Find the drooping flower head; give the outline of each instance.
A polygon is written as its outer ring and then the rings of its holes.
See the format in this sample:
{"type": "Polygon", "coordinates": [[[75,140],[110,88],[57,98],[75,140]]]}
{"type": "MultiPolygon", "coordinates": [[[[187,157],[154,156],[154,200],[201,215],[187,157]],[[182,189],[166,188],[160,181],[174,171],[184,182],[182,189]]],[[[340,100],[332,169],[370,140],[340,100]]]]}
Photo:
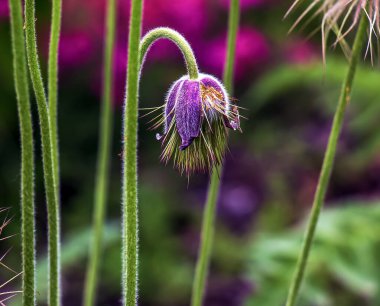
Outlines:
{"type": "Polygon", "coordinates": [[[221,164],[226,147],[227,132],[226,127],[235,130],[240,130],[240,119],[237,107],[231,103],[227,93],[223,86],[217,79],[212,76],[204,74],[200,74],[198,79],[193,80],[186,76],[182,77],[173,84],[168,92],[164,106],[164,111],[157,123],[153,126],[156,128],[163,125],[163,133],[156,135],[157,140],[162,141],[163,151],[161,157],[164,162],[173,159],[175,166],[179,169],[181,173],[188,175],[196,171],[205,171],[209,170],[214,166],[221,164]]]}
{"type": "MultiPolygon", "coordinates": [[[[330,33],[332,33],[336,36],[333,46],[340,44],[344,53],[349,58],[351,51],[350,45],[346,42],[346,37],[359,23],[361,13],[365,14],[368,19],[368,42],[366,54],[370,52],[372,61],[373,49],[372,37],[377,37],[380,33],[380,0],[312,0],[306,8],[300,15],[290,30],[291,31],[303,20],[306,24],[319,15],[323,16],[321,25],[322,37],[322,48],[323,58],[325,58],[325,53],[327,41],[330,33]]],[[[303,0],[295,0],[295,1],[286,14],[285,17],[296,8],[303,0]]]]}

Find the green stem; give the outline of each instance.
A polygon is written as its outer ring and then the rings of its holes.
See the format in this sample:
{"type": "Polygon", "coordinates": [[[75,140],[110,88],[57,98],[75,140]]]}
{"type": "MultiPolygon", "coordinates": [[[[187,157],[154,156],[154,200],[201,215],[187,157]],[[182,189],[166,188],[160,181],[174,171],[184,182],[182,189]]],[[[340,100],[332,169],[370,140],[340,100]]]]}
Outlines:
{"type": "Polygon", "coordinates": [[[20,126],[21,144],[21,190],[22,236],[22,257],[23,279],[22,283],[23,301],[22,305],[27,306],[35,306],[35,240],[34,183],[34,155],[33,132],[30,103],[29,89],[23,27],[22,4],[20,0],[10,0],[10,14],[14,75],[14,77],[20,126]]]}
{"type": "Polygon", "coordinates": [[[52,142],[53,166],[58,198],[59,202],[59,158],[58,139],[57,108],[58,86],[58,57],[61,22],[61,18],[62,4],[61,0],[52,0],[52,13],[51,26],[49,50],[48,65],[48,92],[49,112],[51,128],[52,142]]]}
{"type": "Polygon", "coordinates": [[[138,106],[139,58],[139,46],[141,34],[142,12],[143,0],[132,0],[129,31],[128,50],[127,85],[126,99],[124,109],[123,142],[123,168],[122,191],[122,226],[123,234],[122,243],[123,247],[122,251],[123,305],[132,306],[136,305],[137,300],[138,278],[138,215],[137,192],[137,146],[138,106]]]}
{"type": "Polygon", "coordinates": [[[205,205],[202,224],[201,237],[201,244],[199,249],[198,260],[196,265],[195,276],[193,282],[191,306],[201,306],[203,302],[205,287],[212,248],[215,226],[216,205],[218,197],[220,185],[220,172],[223,168],[221,166],[213,170],[207,197],[207,201],[205,205]]]}
{"type": "MultiPolygon", "coordinates": [[[[201,240],[193,285],[191,306],[202,306],[205,291],[205,287],[212,248],[214,233],[214,228],[216,209],[216,205],[220,189],[221,181],[221,177],[224,167],[220,166],[213,169],[210,184],[208,191],[207,199],[204,210],[201,233],[201,240]]],[[[231,4],[229,16],[228,29],[228,39],[226,60],[225,64],[223,80],[226,89],[229,94],[232,94],[233,88],[233,76],[236,46],[236,40],[239,22],[240,11],[239,0],[231,0],[231,4]]]]}
{"type": "Polygon", "coordinates": [[[176,44],[181,51],[184,57],[186,64],[188,74],[191,79],[197,79],[199,74],[197,63],[194,54],[191,47],[185,38],[180,34],[176,31],[169,28],[160,27],[154,29],[146,34],[142,39],[140,45],[140,60],[139,60],[141,67],[145,59],[146,55],[153,43],[162,38],[171,40],[176,44]]]}
{"type": "Polygon", "coordinates": [[[48,217],[48,243],[49,265],[49,285],[48,302],[49,306],[60,306],[60,278],[59,257],[60,251],[59,212],[57,190],[55,181],[54,164],[52,152],[52,137],[50,127],[50,123],[49,112],[40,69],[37,48],[35,22],[35,0],[25,0],[25,18],[26,40],[26,50],[30,74],[37,103],[41,136],[42,152],[44,175],[48,217]]]}
{"type": "Polygon", "coordinates": [[[295,273],[289,291],[286,306],[294,306],[296,302],[301,284],[303,280],[308,258],[312,244],[319,216],[325,197],[331,174],[338,142],[344,119],[345,110],[349,103],[352,88],[357,65],[365,39],[367,20],[364,13],[362,14],[359,26],[357,31],[346,77],[343,83],[339,100],[334,117],[330,134],[316,191],[314,197],[313,205],[309,221],[305,235],[302,248],[298,260],[295,273]]]}
{"type": "Polygon", "coordinates": [[[115,39],[116,11],[116,5],[115,0],[108,0],[107,5],[107,14],[105,34],[106,36],[104,52],[103,83],[103,93],[101,114],[100,129],[99,148],[97,166],[96,184],[94,198],[94,204],[93,227],[94,231],[92,244],[90,248],[85,287],[83,306],[89,306],[95,305],[96,292],[99,264],[102,248],[104,222],[107,196],[110,158],[112,137],[112,124],[113,120],[112,107],[113,77],[112,72],[112,68],[115,39]]]}

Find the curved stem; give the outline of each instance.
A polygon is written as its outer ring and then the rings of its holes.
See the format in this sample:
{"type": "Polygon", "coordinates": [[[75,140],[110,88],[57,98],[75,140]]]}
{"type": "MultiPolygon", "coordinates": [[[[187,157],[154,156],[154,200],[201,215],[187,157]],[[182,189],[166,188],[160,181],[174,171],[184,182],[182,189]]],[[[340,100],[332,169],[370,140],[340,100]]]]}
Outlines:
{"type": "Polygon", "coordinates": [[[35,306],[35,239],[35,217],[34,194],[34,155],[33,132],[30,103],[29,89],[23,28],[22,5],[20,0],[9,0],[12,44],[14,75],[15,87],[17,96],[21,141],[21,199],[22,227],[21,231],[22,235],[22,258],[23,280],[22,288],[23,296],[22,306],[35,306]]]}
{"type": "Polygon", "coordinates": [[[104,52],[103,83],[103,93],[101,115],[100,129],[99,148],[98,155],[95,193],[94,194],[93,234],[93,239],[89,254],[89,261],[87,271],[83,304],[85,306],[90,306],[95,305],[96,291],[100,258],[102,249],[103,233],[108,186],[109,165],[110,161],[112,134],[112,124],[113,120],[112,107],[113,79],[112,70],[115,36],[116,12],[116,5],[115,0],[107,0],[107,14],[105,34],[106,36],[104,52]]]}
{"type": "Polygon", "coordinates": [[[294,306],[297,299],[300,287],[302,283],[306,266],[319,216],[325,197],[332,170],[339,137],[343,125],[345,110],[349,103],[353,83],[357,64],[364,44],[367,19],[364,13],[362,14],[359,26],[357,31],[346,77],[342,85],[341,92],[337,108],[335,113],[329,138],[317,187],[315,194],[309,222],[306,230],[303,245],[298,260],[295,273],[290,287],[287,299],[286,306],[294,306]]]}
{"type": "Polygon", "coordinates": [[[138,239],[137,175],[137,126],[138,104],[138,88],[139,74],[147,53],[152,44],[159,39],[164,38],[171,40],[178,46],[183,54],[186,63],[188,74],[191,79],[197,79],[199,74],[195,57],[190,46],[184,37],[174,30],[167,28],[157,28],[149,32],[142,38],[139,44],[140,34],[141,36],[142,0],[132,1],[128,56],[127,85],[127,92],[124,113],[124,127],[123,134],[124,144],[123,149],[124,155],[123,164],[124,168],[123,179],[123,270],[124,305],[135,305],[136,301],[137,293],[138,239]]]}
{"type": "Polygon", "coordinates": [[[123,146],[123,168],[122,191],[122,228],[123,232],[122,243],[123,247],[122,252],[122,271],[123,305],[132,306],[136,305],[137,298],[138,280],[138,214],[137,191],[137,142],[138,106],[139,58],[139,46],[141,34],[142,8],[143,5],[142,0],[132,0],[129,31],[128,50],[127,85],[126,101],[124,105],[123,146]]]}
{"type": "Polygon", "coordinates": [[[137,296],[138,262],[138,216],[137,193],[137,129],[138,107],[138,90],[139,74],[147,53],[152,44],[159,39],[164,38],[171,40],[178,46],[183,54],[190,79],[197,79],[199,73],[195,57],[190,46],[184,37],[174,30],[167,28],[157,28],[149,32],[142,38],[140,43],[142,11],[142,0],[132,1],[129,39],[128,58],[127,81],[127,92],[124,113],[124,122],[123,137],[124,141],[123,150],[123,214],[123,250],[122,254],[123,266],[123,291],[124,305],[130,306],[135,305],[137,296]]]}
{"type": "MultiPolygon", "coordinates": [[[[193,285],[191,306],[201,306],[203,301],[205,291],[205,287],[212,248],[214,233],[214,228],[216,209],[216,205],[220,189],[221,181],[221,176],[224,168],[220,166],[213,169],[203,216],[201,235],[201,240],[193,285]]],[[[233,71],[235,59],[236,41],[240,13],[239,0],[231,0],[231,4],[229,16],[228,29],[228,36],[227,53],[223,79],[226,89],[229,94],[232,94],[233,88],[233,71]]]]}
{"type": "Polygon", "coordinates": [[[57,190],[55,180],[53,156],[52,155],[52,137],[50,127],[50,123],[49,112],[40,69],[37,49],[35,23],[35,0],[25,0],[25,19],[26,41],[26,50],[30,74],[34,91],[36,98],[38,110],[41,138],[44,175],[47,206],[48,218],[48,243],[49,265],[49,283],[48,304],[51,306],[56,306],[60,305],[60,278],[59,259],[60,247],[59,243],[60,239],[59,226],[59,212],[57,190]]]}
{"type": "Polygon", "coordinates": [[[59,202],[59,155],[58,142],[57,107],[58,85],[58,57],[59,45],[61,22],[61,17],[62,5],[61,0],[52,0],[52,14],[49,50],[48,65],[48,92],[49,114],[51,127],[52,143],[53,165],[54,175],[56,184],[58,200],[59,202]]]}
{"type": "Polygon", "coordinates": [[[180,34],[176,31],[169,28],[160,27],[152,30],[145,35],[142,39],[140,45],[140,54],[139,61],[141,66],[142,66],[149,48],[158,40],[162,38],[171,40],[176,44],[181,51],[184,57],[186,63],[187,69],[190,79],[197,79],[199,73],[197,63],[194,54],[191,47],[185,38],[180,34]]]}

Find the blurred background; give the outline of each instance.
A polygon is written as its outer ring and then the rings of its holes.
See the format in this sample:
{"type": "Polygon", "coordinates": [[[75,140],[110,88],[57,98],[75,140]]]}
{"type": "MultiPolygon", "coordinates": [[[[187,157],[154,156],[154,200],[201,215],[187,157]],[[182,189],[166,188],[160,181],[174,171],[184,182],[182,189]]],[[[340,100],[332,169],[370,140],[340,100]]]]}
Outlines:
{"type": "MultiPolygon", "coordinates": [[[[233,97],[246,109],[242,114],[249,119],[242,122],[243,134],[231,133],[218,206],[217,228],[205,302],[206,306],[230,306],[251,305],[260,306],[283,305],[301,243],[304,224],[310,208],[334,111],[347,63],[339,48],[329,49],[326,67],[321,62],[321,34],[306,39],[321,21],[317,18],[306,27],[288,35],[288,30],[302,11],[302,6],[283,21],[283,17],[292,2],[273,0],[242,0],[241,26],[238,34],[233,97]]],[[[376,64],[372,67],[364,61],[359,66],[352,98],[341,139],[325,208],[322,214],[299,305],[309,306],[336,305],[380,305],[380,235],[380,139],[378,115],[380,111],[380,76],[376,64]]],[[[63,294],[64,305],[80,306],[90,237],[101,89],[105,0],[64,0],[62,34],[60,52],[59,122],[61,171],[63,294]]],[[[140,279],[139,305],[176,306],[188,305],[198,245],[203,205],[206,195],[208,178],[206,174],[193,175],[189,181],[169,165],[165,166],[159,160],[161,148],[149,126],[147,118],[141,118],[139,131],[140,279]]],[[[7,0],[0,1],[0,207],[9,207],[8,213],[0,214],[0,221],[12,216],[12,220],[3,232],[3,236],[16,235],[0,243],[1,254],[13,247],[2,261],[17,272],[21,269],[20,248],[20,212],[19,203],[20,157],[18,122],[13,80],[9,22],[7,0]]],[[[225,54],[229,0],[146,0],[145,4],[143,32],[158,26],[171,26],[186,37],[194,49],[201,70],[221,78],[225,54]]],[[[127,36],[130,1],[120,0],[118,12],[117,42],[114,67],[115,91],[112,165],[104,252],[98,296],[98,305],[120,305],[120,218],[121,118],[126,69],[127,36]]],[[[175,45],[160,41],[152,49],[144,68],[140,95],[141,107],[151,107],[163,104],[165,94],[171,83],[185,73],[183,60],[175,45]]],[[[33,100],[33,108],[36,148],[36,189],[38,256],[38,305],[46,305],[46,215],[36,106],[33,100]]],[[[51,3],[37,0],[37,24],[43,72],[46,68],[51,3]]],[[[0,283],[12,277],[15,273],[0,266],[0,283]]],[[[20,288],[19,279],[10,284],[13,290],[20,288]]],[[[14,298],[13,305],[21,305],[14,298]]]]}

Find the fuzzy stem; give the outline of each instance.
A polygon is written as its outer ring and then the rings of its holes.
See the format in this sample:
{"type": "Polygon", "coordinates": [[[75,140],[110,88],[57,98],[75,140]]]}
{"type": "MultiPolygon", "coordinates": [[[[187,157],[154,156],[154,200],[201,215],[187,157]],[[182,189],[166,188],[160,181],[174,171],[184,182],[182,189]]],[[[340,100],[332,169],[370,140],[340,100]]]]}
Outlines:
{"type": "Polygon", "coordinates": [[[23,300],[22,305],[27,306],[34,306],[36,298],[35,293],[35,229],[34,184],[34,155],[33,132],[30,103],[29,89],[23,27],[22,5],[20,0],[10,0],[10,13],[14,77],[20,126],[21,144],[21,205],[22,223],[21,227],[22,239],[22,259],[23,279],[22,284],[23,300]]]}
{"type": "Polygon", "coordinates": [[[197,79],[199,74],[197,63],[194,54],[191,47],[185,38],[180,34],[176,31],[169,28],[164,27],[160,27],[152,30],[145,35],[142,39],[140,45],[140,56],[139,61],[141,66],[142,66],[149,48],[158,40],[162,38],[171,40],[176,44],[181,51],[183,55],[185,60],[188,73],[190,79],[197,79]]]}
{"type": "Polygon", "coordinates": [[[38,110],[41,137],[43,164],[45,187],[47,205],[48,219],[48,243],[49,265],[49,285],[48,302],[49,306],[60,306],[60,278],[59,257],[60,251],[59,212],[57,190],[55,180],[54,165],[52,151],[52,137],[50,127],[49,111],[48,107],[41,73],[39,63],[37,48],[35,22],[35,0],[25,0],[25,18],[26,40],[26,50],[30,74],[34,91],[36,98],[38,110]]]}
{"type": "Polygon", "coordinates": [[[52,0],[52,14],[49,50],[48,65],[48,98],[49,108],[50,124],[52,139],[53,168],[57,191],[56,192],[59,201],[59,164],[58,132],[57,115],[58,80],[58,57],[61,22],[62,3],[61,0],[52,0]]]}
{"type": "Polygon", "coordinates": [[[313,205],[309,221],[305,235],[302,248],[298,260],[295,272],[289,291],[287,299],[286,306],[294,306],[296,302],[301,284],[303,280],[308,258],[312,244],[319,216],[325,197],[332,170],[339,137],[344,121],[344,116],[346,108],[350,101],[350,96],[352,88],[357,65],[364,44],[367,20],[363,12],[356,35],[346,77],[342,85],[341,92],[334,117],[330,134],[317,187],[314,197],[313,205]]]}
{"type": "MultiPolygon", "coordinates": [[[[206,280],[207,278],[214,235],[216,208],[221,182],[221,176],[224,168],[220,166],[213,169],[203,216],[201,235],[201,240],[193,285],[191,306],[201,306],[203,302],[206,280]]],[[[225,64],[223,80],[226,89],[229,94],[232,94],[233,88],[233,76],[235,57],[237,30],[238,30],[240,11],[239,0],[231,0],[231,4],[228,25],[228,40],[226,60],[225,64]]]]}
{"type": "Polygon", "coordinates": [[[128,51],[128,58],[126,94],[126,98],[124,106],[123,143],[123,168],[122,191],[122,229],[123,233],[122,242],[122,273],[123,305],[132,306],[136,305],[137,300],[138,282],[138,213],[137,190],[137,139],[138,117],[138,106],[139,58],[139,46],[141,34],[142,12],[143,0],[132,0],[129,30],[128,51]]]}
{"type": "Polygon", "coordinates": [[[220,185],[220,176],[222,167],[220,166],[213,170],[207,197],[207,201],[205,205],[203,216],[201,235],[201,244],[199,248],[198,260],[196,266],[195,276],[193,282],[191,306],[201,306],[203,302],[205,287],[212,248],[214,233],[216,209],[216,205],[218,197],[220,185]]]}
{"type": "Polygon", "coordinates": [[[104,52],[103,83],[103,93],[101,113],[99,147],[98,155],[95,193],[94,195],[93,234],[93,240],[90,248],[85,287],[83,306],[90,306],[95,305],[97,281],[98,277],[99,263],[101,257],[104,223],[107,195],[112,136],[112,124],[113,120],[112,105],[113,79],[112,70],[115,36],[116,12],[116,5],[115,0],[107,0],[107,14],[105,34],[106,36],[104,52]]]}

